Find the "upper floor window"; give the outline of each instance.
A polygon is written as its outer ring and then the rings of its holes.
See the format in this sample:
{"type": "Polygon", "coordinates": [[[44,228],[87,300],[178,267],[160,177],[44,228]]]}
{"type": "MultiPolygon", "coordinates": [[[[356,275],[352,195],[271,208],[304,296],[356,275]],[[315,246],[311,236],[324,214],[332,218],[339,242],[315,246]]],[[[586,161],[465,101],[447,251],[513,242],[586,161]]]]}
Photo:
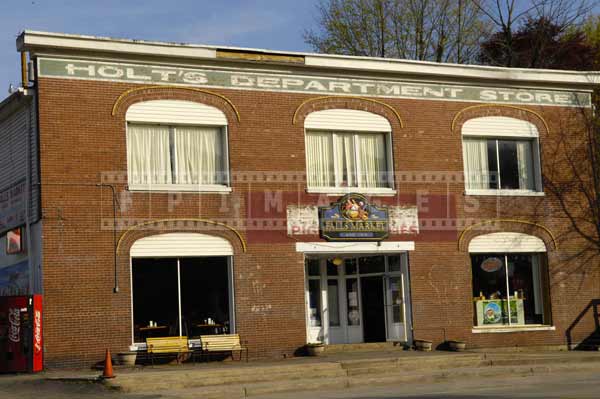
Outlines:
{"type": "Polygon", "coordinates": [[[307,180],[308,190],[314,192],[343,192],[356,191],[382,193],[393,189],[393,181],[391,147],[391,126],[386,119],[378,115],[364,111],[340,109],[312,112],[305,120],[306,138],[307,180]]]}
{"type": "Polygon", "coordinates": [[[506,117],[484,117],[468,120],[462,127],[464,167],[465,171],[465,184],[467,194],[526,194],[541,191],[541,175],[539,163],[538,132],[536,126],[526,121],[506,117]]]}
{"type": "Polygon", "coordinates": [[[127,121],[128,176],[129,188],[133,190],[223,191],[229,191],[229,180],[227,150],[227,119],[221,111],[213,107],[193,102],[170,100],[154,100],[135,104],[128,109],[126,117],[127,121]]]}

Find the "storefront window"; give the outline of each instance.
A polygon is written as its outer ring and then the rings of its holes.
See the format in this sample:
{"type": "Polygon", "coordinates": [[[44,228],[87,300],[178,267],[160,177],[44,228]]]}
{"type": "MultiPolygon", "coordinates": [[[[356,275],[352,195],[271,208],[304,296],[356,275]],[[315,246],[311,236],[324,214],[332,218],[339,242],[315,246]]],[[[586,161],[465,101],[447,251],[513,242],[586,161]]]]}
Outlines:
{"type": "Polygon", "coordinates": [[[339,266],[336,266],[331,260],[327,260],[327,275],[330,276],[337,276],[339,272],[339,266]]]}
{"type": "Polygon", "coordinates": [[[371,256],[367,257],[363,257],[359,258],[359,269],[361,274],[378,273],[383,273],[385,270],[385,261],[384,256],[371,256]]]}
{"type": "Polygon", "coordinates": [[[403,298],[402,277],[390,277],[389,281],[390,287],[391,301],[392,311],[393,323],[403,323],[404,321],[403,306],[403,298]]]}
{"type": "Polygon", "coordinates": [[[178,319],[178,304],[177,259],[133,259],[132,269],[133,287],[134,328],[136,342],[143,342],[147,337],[164,336],[179,336],[178,319]]]}
{"type": "Polygon", "coordinates": [[[225,333],[230,332],[228,275],[227,258],[221,257],[208,257],[206,258],[181,258],[180,263],[182,321],[183,335],[194,337],[212,334],[216,332],[225,333]]]}
{"type": "Polygon", "coordinates": [[[310,323],[311,327],[319,327],[322,325],[321,318],[321,296],[320,279],[311,279],[308,281],[309,305],[309,313],[310,323]]]}
{"type": "Polygon", "coordinates": [[[547,320],[544,310],[544,298],[547,294],[546,271],[542,264],[543,259],[540,254],[522,253],[498,254],[490,253],[472,254],[473,293],[475,308],[475,325],[480,326],[513,325],[542,324],[547,320]]]}
{"type": "Polygon", "coordinates": [[[320,276],[320,260],[318,259],[307,259],[306,264],[307,262],[307,274],[310,276],[320,276]]]}
{"type": "Polygon", "coordinates": [[[345,260],[345,274],[348,275],[352,275],[357,274],[357,259],[355,258],[350,258],[345,260]]]}
{"type": "Polygon", "coordinates": [[[397,272],[401,271],[401,257],[399,256],[388,256],[388,263],[389,271],[392,272],[397,272]]]}
{"type": "Polygon", "coordinates": [[[347,301],[348,317],[348,325],[360,325],[360,315],[359,300],[358,279],[354,278],[350,278],[346,280],[347,301]]]}
{"type": "Polygon", "coordinates": [[[328,306],[327,306],[329,313],[329,326],[340,326],[339,302],[339,298],[338,279],[328,279],[328,306]]]}
{"type": "Polygon", "coordinates": [[[135,342],[142,342],[149,337],[180,336],[197,337],[201,335],[220,334],[231,332],[230,317],[230,295],[229,264],[227,257],[198,257],[194,258],[132,258],[134,337],[135,342]]]}

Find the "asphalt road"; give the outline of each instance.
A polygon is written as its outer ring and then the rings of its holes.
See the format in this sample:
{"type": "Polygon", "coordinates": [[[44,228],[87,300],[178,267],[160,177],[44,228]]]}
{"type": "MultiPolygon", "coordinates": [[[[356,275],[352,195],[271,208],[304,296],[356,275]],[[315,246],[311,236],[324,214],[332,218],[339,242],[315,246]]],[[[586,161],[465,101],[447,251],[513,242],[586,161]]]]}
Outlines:
{"type": "MultiPolygon", "coordinates": [[[[476,378],[457,380],[432,384],[413,384],[370,386],[366,387],[333,391],[304,391],[251,397],[255,399],[337,399],[342,398],[365,399],[418,398],[437,399],[464,399],[487,398],[493,399],[526,398],[559,398],[563,399],[582,398],[600,398],[600,372],[586,372],[584,373],[557,373],[528,377],[488,378],[483,381],[476,378]]],[[[95,384],[66,384],[55,382],[42,382],[38,380],[22,381],[0,376],[0,398],[5,399],[114,399],[118,398],[131,399],[176,399],[181,396],[166,395],[162,392],[148,395],[125,394],[109,391],[95,384]]],[[[201,399],[201,388],[196,391],[188,391],[182,396],[186,398],[195,397],[201,399]]]]}

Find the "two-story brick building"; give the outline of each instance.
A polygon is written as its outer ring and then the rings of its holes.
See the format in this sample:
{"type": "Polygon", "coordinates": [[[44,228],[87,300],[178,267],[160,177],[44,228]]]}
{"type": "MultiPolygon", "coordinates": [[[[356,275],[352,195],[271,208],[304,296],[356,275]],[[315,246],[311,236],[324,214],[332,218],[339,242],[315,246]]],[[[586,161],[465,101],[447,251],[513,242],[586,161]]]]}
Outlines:
{"type": "Polygon", "coordinates": [[[589,303],[600,296],[597,262],[578,258],[586,245],[572,231],[556,200],[545,188],[545,177],[563,160],[560,143],[567,137],[585,137],[585,118],[591,111],[592,75],[578,72],[529,70],[137,41],[26,31],[17,39],[18,50],[29,58],[26,87],[0,104],[1,197],[8,201],[13,185],[24,184],[23,195],[14,198],[28,214],[3,225],[3,234],[16,228],[29,240],[23,253],[0,256],[0,283],[19,265],[19,294],[43,294],[43,332],[46,367],[90,364],[102,359],[106,347],[117,353],[132,346],[143,351],[147,336],[187,336],[193,342],[199,335],[237,333],[248,342],[251,359],[293,356],[308,342],[345,343],[428,340],[437,345],[449,340],[464,340],[469,347],[575,346],[595,331],[593,316],[585,312],[589,303]]]}

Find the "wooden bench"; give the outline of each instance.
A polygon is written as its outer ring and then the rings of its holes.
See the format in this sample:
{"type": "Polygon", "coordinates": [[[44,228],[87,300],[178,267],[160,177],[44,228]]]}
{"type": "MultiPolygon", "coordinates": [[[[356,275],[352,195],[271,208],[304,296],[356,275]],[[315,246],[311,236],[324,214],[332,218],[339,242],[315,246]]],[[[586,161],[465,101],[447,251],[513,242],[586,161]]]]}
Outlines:
{"type": "Polygon", "coordinates": [[[165,356],[176,355],[178,364],[180,361],[179,355],[191,353],[193,352],[189,349],[188,336],[174,336],[172,337],[166,337],[146,338],[147,352],[150,356],[152,365],[154,365],[154,358],[158,356],[165,356]]]}
{"type": "Polygon", "coordinates": [[[232,359],[234,359],[233,352],[240,352],[240,361],[242,358],[242,354],[245,350],[246,356],[246,361],[248,361],[248,347],[240,341],[239,335],[235,334],[229,334],[227,335],[202,335],[200,338],[203,353],[209,357],[211,352],[230,352],[232,359]]]}

